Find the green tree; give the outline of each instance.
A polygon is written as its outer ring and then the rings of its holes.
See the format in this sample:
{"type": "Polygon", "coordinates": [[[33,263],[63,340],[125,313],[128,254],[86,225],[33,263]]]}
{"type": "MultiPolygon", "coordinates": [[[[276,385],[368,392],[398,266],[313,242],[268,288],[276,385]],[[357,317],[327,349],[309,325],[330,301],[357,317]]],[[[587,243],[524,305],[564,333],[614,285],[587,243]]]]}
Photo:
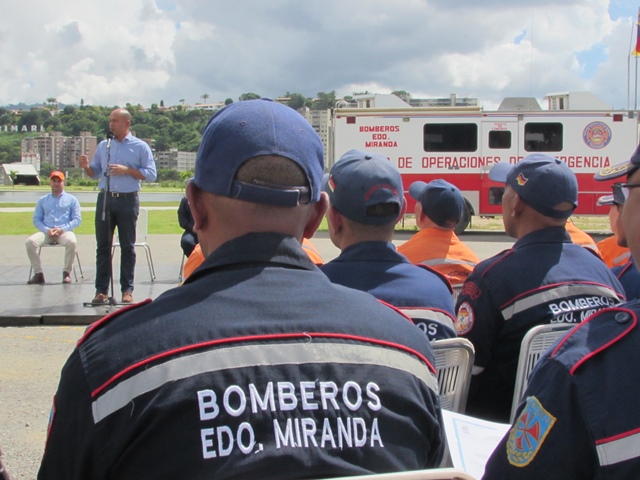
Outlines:
{"type": "Polygon", "coordinates": [[[298,110],[304,107],[306,98],[302,94],[298,93],[291,93],[287,92],[285,96],[289,97],[288,106],[295,110],[298,110]]]}
{"type": "Polygon", "coordinates": [[[15,170],[11,170],[8,172],[12,182],[12,186],[15,190],[15,183],[17,178],[18,172],[15,170]]]}
{"type": "Polygon", "coordinates": [[[330,92],[318,92],[317,97],[314,102],[313,110],[324,110],[333,108],[335,104],[336,100],[336,94],[334,90],[330,92]]]}
{"type": "Polygon", "coordinates": [[[205,93],[201,95],[202,100],[203,98],[203,103],[206,104],[207,99],[211,97],[210,96],[208,93],[205,93]]]}
{"type": "Polygon", "coordinates": [[[229,98],[226,98],[224,102],[225,106],[230,104],[233,103],[233,99],[229,98]]]}
{"type": "Polygon", "coordinates": [[[248,92],[250,93],[244,93],[239,96],[239,101],[242,101],[255,99],[259,99],[262,97],[261,96],[255,93],[248,92]]]}

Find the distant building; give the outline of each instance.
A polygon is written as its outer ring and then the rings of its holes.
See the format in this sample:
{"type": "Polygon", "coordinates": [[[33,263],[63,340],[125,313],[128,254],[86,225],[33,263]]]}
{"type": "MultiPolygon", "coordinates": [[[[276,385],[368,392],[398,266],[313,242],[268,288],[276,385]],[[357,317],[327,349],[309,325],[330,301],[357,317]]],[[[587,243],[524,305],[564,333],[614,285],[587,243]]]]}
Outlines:
{"type": "Polygon", "coordinates": [[[324,148],[324,153],[325,159],[329,158],[328,155],[329,133],[330,115],[330,110],[312,110],[305,108],[300,110],[300,112],[311,125],[321,138],[324,148]]]}
{"type": "Polygon", "coordinates": [[[214,103],[196,103],[191,106],[188,107],[188,109],[197,110],[202,110],[214,112],[224,107],[225,106],[224,102],[216,102],[214,103]]]}
{"type": "Polygon", "coordinates": [[[176,169],[180,171],[195,171],[195,166],[196,152],[191,152],[179,151],[175,148],[167,151],[161,151],[155,152],[156,168],[176,169]]]}
{"type": "Polygon", "coordinates": [[[21,143],[23,156],[30,159],[30,155],[38,154],[40,161],[52,164],[57,168],[63,170],[67,168],[73,168],[78,166],[77,160],[78,156],[84,154],[92,158],[97,146],[97,138],[90,132],[80,132],[80,136],[68,137],[62,136],[61,132],[53,132],[49,133],[43,133],[35,137],[24,138],[21,143]]]}
{"type": "Polygon", "coordinates": [[[420,99],[410,99],[409,104],[413,107],[469,107],[467,106],[478,107],[478,99],[470,97],[458,97],[454,92],[447,97],[420,99]]]}
{"type": "Polygon", "coordinates": [[[14,183],[11,177],[13,173],[16,175],[15,184],[36,185],[40,185],[40,180],[37,172],[33,165],[20,163],[11,163],[9,164],[2,164],[2,170],[3,184],[10,186],[14,184],[14,183]]]}
{"type": "Polygon", "coordinates": [[[544,98],[548,103],[548,110],[611,110],[611,107],[596,96],[589,92],[563,92],[559,93],[549,93],[544,98]]]}

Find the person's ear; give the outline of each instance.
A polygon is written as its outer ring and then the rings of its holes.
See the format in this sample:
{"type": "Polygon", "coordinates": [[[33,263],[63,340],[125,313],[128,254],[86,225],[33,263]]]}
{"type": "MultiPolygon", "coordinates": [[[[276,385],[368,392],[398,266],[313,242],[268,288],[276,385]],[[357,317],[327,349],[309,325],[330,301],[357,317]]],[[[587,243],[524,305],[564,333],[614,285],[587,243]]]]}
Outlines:
{"type": "MultiPolygon", "coordinates": [[[[407,208],[407,203],[405,198],[403,196],[403,202],[401,207],[400,212],[397,218],[396,223],[396,224],[400,222],[403,218],[406,212],[407,208]]],[[[416,214],[417,212],[417,205],[419,204],[416,204],[416,214]]]]}
{"type": "Polygon", "coordinates": [[[312,211],[308,219],[303,232],[303,238],[311,239],[319,227],[326,212],[329,204],[328,196],[326,192],[322,192],[319,201],[311,205],[312,211]]]}
{"type": "Polygon", "coordinates": [[[204,192],[192,182],[189,182],[186,186],[186,193],[189,205],[194,222],[194,226],[193,228],[194,232],[199,233],[205,229],[208,221],[208,212],[205,206],[204,192]]]}

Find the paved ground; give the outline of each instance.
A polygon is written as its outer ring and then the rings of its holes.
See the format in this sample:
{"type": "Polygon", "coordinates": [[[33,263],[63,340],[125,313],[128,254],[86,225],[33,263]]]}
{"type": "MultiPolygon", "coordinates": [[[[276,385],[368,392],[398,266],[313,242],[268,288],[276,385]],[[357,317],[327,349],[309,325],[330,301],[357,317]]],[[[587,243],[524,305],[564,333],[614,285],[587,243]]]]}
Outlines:
{"type": "MultiPolygon", "coordinates": [[[[46,285],[26,285],[29,274],[29,265],[24,246],[24,239],[20,236],[0,236],[0,290],[2,301],[0,305],[0,326],[51,325],[88,324],[117,307],[97,307],[83,306],[94,297],[95,261],[95,240],[93,235],[80,235],[78,239],[78,250],[83,273],[82,279],[77,268],[78,282],[63,285],[61,268],[64,252],[62,248],[43,249],[42,256],[46,285]]],[[[179,247],[179,235],[150,235],[148,241],[157,278],[152,281],[144,248],[137,248],[137,257],[134,298],[138,301],[148,298],[155,298],[166,290],[178,286],[182,253],[179,247]]],[[[509,246],[511,242],[503,236],[487,236],[470,235],[464,237],[483,259],[509,246]]],[[[339,254],[325,232],[319,232],[312,241],[326,262],[339,254]]],[[[115,277],[115,299],[120,300],[119,280],[119,251],[116,250],[113,266],[115,277]]],[[[403,243],[410,235],[398,235],[396,243],[403,243]]]]}

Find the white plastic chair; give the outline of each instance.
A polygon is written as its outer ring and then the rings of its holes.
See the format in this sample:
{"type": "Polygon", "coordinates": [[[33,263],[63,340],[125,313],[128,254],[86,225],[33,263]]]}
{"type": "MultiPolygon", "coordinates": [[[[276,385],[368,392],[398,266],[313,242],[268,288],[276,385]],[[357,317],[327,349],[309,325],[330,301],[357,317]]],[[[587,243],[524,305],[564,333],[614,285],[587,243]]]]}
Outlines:
{"type": "Polygon", "coordinates": [[[452,285],[452,287],[453,292],[452,293],[453,301],[454,305],[455,305],[464,285],[462,284],[456,284],[452,285]]]}
{"type": "MultiPolygon", "coordinates": [[[[76,263],[80,272],[81,278],[85,278],[84,277],[79,257],[77,249],[76,248],[75,258],[76,256],[76,261],[73,266],[73,271],[74,277],[76,282],[78,282],[78,276],[76,270],[76,263]]],[[[64,245],[57,243],[52,243],[48,244],[41,244],[38,250],[39,257],[43,248],[56,247],[65,247],[64,245]]],[[[30,267],[28,278],[29,279],[32,277],[33,267],[30,267]]]]}
{"type": "MultiPolygon", "coordinates": [[[[146,255],[151,281],[155,281],[156,275],[152,258],[150,246],[147,242],[148,232],[148,209],[144,208],[139,208],[139,213],[136,226],[136,242],[134,243],[134,247],[140,247],[144,248],[146,255]]],[[[115,236],[112,249],[112,259],[115,252],[116,247],[121,247],[119,242],[115,236]]]]}
{"type": "Polygon", "coordinates": [[[524,336],[522,342],[518,361],[514,392],[510,418],[510,422],[513,422],[518,405],[527,386],[529,378],[535,366],[543,353],[551,347],[558,339],[566,334],[576,324],[568,324],[549,324],[541,325],[531,328],[524,336]]]}
{"type": "Polygon", "coordinates": [[[465,411],[475,354],[474,347],[468,339],[459,337],[439,340],[431,342],[435,357],[438,382],[440,393],[441,408],[460,413],[465,411]]]}
{"type": "Polygon", "coordinates": [[[363,475],[347,477],[336,477],[331,480],[477,480],[473,476],[460,469],[450,468],[439,468],[435,469],[398,472],[381,474],[363,475]]]}

